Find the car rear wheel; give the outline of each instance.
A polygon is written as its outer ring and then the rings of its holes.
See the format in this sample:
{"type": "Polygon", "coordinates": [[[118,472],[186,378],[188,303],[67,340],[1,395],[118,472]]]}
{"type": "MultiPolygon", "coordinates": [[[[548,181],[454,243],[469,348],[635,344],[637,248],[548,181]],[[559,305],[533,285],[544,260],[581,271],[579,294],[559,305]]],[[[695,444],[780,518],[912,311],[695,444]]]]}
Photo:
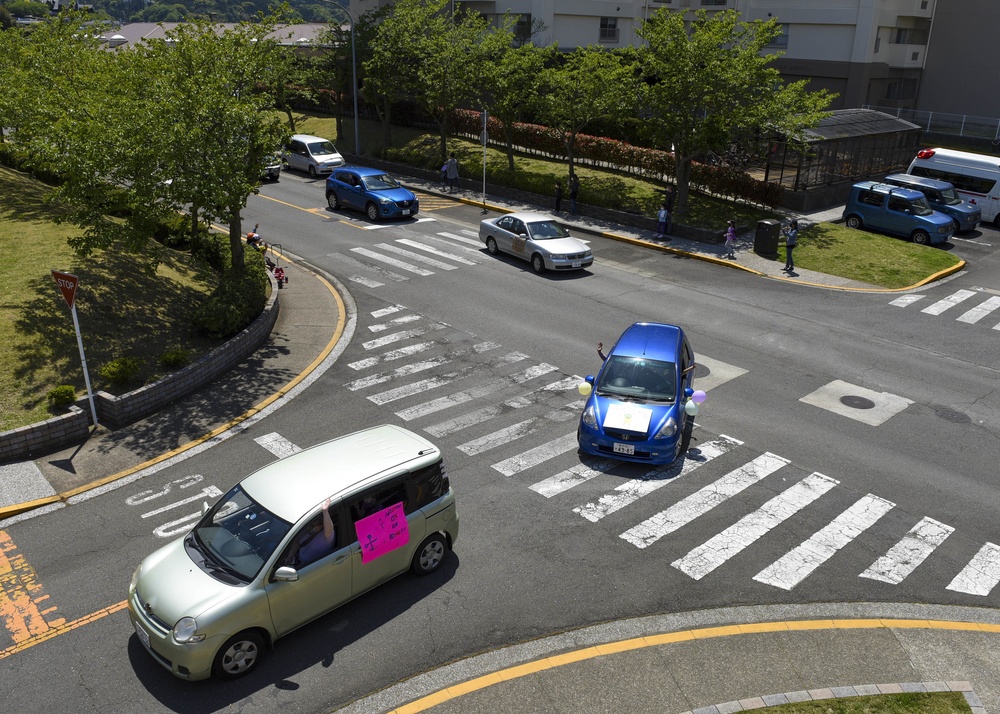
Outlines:
{"type": "Polygon", "coordinates": [[[532,256],[531,261],[532,267],[535,273],[540,274],[545,271],[545,266],[544,261],[541,254],[536,253],[532,256]]]}
{"type": "Polygon", "coordinates": [[[330,191],[327,195],[328,204],[329,208],[336,210],[340,208],[339,198],[335,191],[330,191]]]}
{"type": "Polygon", "coordinates": [[[233,679],[244,676],[254,669],[263,655],[264,641],[262,637],[255,632],[248,630],[238,634],[227,640],[219,650],[213,663],[212,671],[215,676],[222,679],[233,679]]]}
{"type": "Polygon", "coordinates": [[[493,237],[488,237],[486,243],[488,252],[492,255],[497,255],[499,251],[496,241],[493,237]]]}
{"type": "Polygon", "coordinates": [[[373,203],[368,203],[366,209],[367,217],[373,222],[378,220],[379,214],[377,206],[373,203]]]}
{"type": "Polygon", "coordinates": [[[417,549],[412,560],[412,571],[419,576],[425,576],[435,571],[441,566],[448,548],[444,537],[439,533],[434,533],[423,541],[417,549]]]}
{"type": "Polygon", "coordinates": [[[862,227],[862,223],[859,217],[855,215],[850,215],[846,220],[846,225],[851,228],[858,229],[862,227]]]}
{"type": "Polygon", "coordinates": [[[912,238],[913,242],[922,245],[927,245],[930,241],[928,233],[919,229],[912,234],[912,238]]]}

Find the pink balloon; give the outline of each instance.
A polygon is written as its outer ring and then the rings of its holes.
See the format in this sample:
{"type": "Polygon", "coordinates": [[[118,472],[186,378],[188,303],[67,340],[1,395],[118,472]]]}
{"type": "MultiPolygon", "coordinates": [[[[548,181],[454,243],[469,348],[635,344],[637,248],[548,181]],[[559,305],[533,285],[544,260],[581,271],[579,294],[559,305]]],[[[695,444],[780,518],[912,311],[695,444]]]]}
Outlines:
{"type": "Polygon", "coordinates": [[[692,395],[691,399],[697,404],[704,402],[707,396],[703,390],[695,390],[692,395]]]}

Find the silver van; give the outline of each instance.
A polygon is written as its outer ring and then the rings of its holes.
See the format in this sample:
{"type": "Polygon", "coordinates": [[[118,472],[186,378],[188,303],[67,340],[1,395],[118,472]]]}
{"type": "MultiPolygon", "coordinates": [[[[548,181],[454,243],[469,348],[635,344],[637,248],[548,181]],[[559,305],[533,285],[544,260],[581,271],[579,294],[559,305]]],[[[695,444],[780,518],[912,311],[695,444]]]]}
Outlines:
{"type": "Polygon", "coordinates": [[[444,469],[440,450],[421,436],[397,426],[383,425],[350,434],[283,458],[247,476],[205,512],[193,531],[146,557],[133,574],[126,601],[136,637],[155,660],[178,677],[190,680],[239,677],[252,671],[275,640],[407,570],[423,576],[438,570],[458,536],[459,524],[454,495],[444,469]]]}
{"type": "Polygon", "coordinates": [[[884,177],[883,182],[893,185],[912,189],[923,193],[932,209],[951,217],[954,223],[954,229],[955,233],[971,231],[975,229],[981,220],[981,211],[979,207],[970,202],[963,200],[957,193],[954,186],[947,182],[926,177],[907,174],[892,174],[884,177]]]}
{"type": "Polygon", "coordinates": [[[311,135],[297,134],[291,137],[285,156],[286,162],[289,168],[306,172],[314,178],[321,174],[330,174],[334,168],[345,165],[345,161],[332,142],[321,137],[311,135]]]}

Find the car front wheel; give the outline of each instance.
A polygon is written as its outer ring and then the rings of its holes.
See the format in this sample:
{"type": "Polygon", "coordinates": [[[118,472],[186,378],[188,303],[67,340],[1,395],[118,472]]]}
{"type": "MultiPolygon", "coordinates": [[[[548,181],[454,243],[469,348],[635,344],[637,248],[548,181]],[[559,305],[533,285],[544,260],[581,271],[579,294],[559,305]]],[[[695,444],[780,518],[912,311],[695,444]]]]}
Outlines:
{"type": "Polygon", "coordinates": [[[327,195],[328,204],[329,208],[336,210],[340,208],[339,198],[335,191],[330,191],[327,195]]]}
{"type": "Polygon", "coordinates": [[[308,173],[313,179],[317,178],[317,171],[315,166],[311,165],[308,168],[308,173]]]}
{"type": "Polygon", "coordinates": [[[412,571],[419,576],[429,575],[441,566],[448,548],[446,541],[440,533],[434,533],[423,541],[417,549],[412,560],[412,571]]]}
{"type": "Polygon", "coordinates": [[[545,270],[545,266],[543,258],[541,254],[535,253],[532,257],[531,262],[533,270],[537,274],[542,274],[545,270]]]}
{"type": "Polygon", "coordinates": [[[366,212],[369,219],[374,222],[378,220],[379,214],[377,206],[373,203],[369,203],[366,208],[366,212]]]}
{"type": "Polygon", "coordinates": [[[237,634],[225,642],[218,652],[213,663],[212,671],[215,676],[222,679],[233,679],[244,676],[254,669],[263,655],[264,642],[262,637],[255,632],[249,630],[237,634]]]}
{"type": "Polygon", "coordinates": [[[497,255],[499,251],[496,241],[493,237],[488,237],[486,243],[487,248],[488,252],[492,255],[497,255]]]}
{"type": "Polygon", "coordinates": [[[929,235],[924,231],[917,230],[913,233],[912,238],[913,242],[922,245],[927,245],[929,242],[929,235]]]}
{"type": "Polygon", "coordinates": [[[859,217],[855,215],[850,215],[846,220],[846,225],[851,228],[858,229],[862,227],[861,221],[859,217]]]}

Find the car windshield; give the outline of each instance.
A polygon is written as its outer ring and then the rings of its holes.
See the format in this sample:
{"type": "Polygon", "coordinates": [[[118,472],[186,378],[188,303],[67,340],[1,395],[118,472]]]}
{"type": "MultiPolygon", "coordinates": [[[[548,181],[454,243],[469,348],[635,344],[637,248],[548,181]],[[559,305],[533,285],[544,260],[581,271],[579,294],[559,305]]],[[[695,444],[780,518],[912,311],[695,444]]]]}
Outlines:
{"type": "Polygon", "coordinates": [[[310,154],[316,156],[337,154],[337,152],[334,145],[329,141],[323,141],[321,142],[315,142],[308,145],[310,154]]]}
{"type": "Polygon", "coordinates": [[[649,359],[644,357],[621,356],[613,355],[608,358],[601,372],[597,386],[597,395],[671,402],[676,400],[675,366],[673,362],[649,359]]]}
{"type": "Polygon", "coordinates": [[[217,502],[205,515],[191,533],[199,549],[206,557],[205,567],[210,571],[219,570],[244,582],[250,582],[268,560],[291,528],[291,524],[279,518],[251,498],[238,484],[217,502]]]}
{"type": "Polygon", "coordinates": [[[913,199],[911,202],[911,206],[914,214],[921,216],[931,215],[933,211],[929,205],[925,197],[921,197],[918,199],[913,199]]]}
{"type": "Polygon", "coordinates": [[[954,188],[950,188],[941,191],[940,193],[943,205],[958,205],[962,203],[962,199],[957,194],[954,188]]]}
{"type": "Polygon", "coordinates": [[[560,225],[553,221],[539,221],[531,222],[527,224],[529,234],[532,239],[537,241],[540,240],[570,237],[570,234],[560,225]]]}
{"type": "Polygon", "coordinates": [[[362,179],[364,185],[367,190],[374,191],[387,190],[399,188],[400,184],[393,178],[385,173],[380,175],[364,177],[362,179]]]}

